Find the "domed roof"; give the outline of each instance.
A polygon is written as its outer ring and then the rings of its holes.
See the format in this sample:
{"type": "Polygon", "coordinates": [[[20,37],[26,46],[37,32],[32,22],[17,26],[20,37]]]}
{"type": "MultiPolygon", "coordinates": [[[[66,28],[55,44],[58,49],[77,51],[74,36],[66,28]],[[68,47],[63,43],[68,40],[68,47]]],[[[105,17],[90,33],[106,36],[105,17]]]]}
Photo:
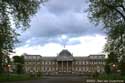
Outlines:
{"type": "Polygon", "coordinates": [[[67,50],[66,49],[62,50],[59,54],[59,56],[72,56],[72,54],[67,50]]]}
{"type": "Polygon", "coordinates": [[[57,59],[59,61],[68,61],[71,60],[69,61],[73,60],[73,56],[68,50],[64,49],[58,54],[57,59]]]}

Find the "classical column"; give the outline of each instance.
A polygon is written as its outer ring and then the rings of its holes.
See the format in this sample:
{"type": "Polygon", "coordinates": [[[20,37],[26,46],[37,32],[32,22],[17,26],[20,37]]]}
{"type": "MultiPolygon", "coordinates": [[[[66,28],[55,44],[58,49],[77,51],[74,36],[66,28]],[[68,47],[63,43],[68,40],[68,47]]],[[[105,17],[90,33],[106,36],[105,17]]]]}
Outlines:
{"type": "Polygon", "coordinates": [[[61,60],[61,64],[62,68],[61,66],[61,73],[62,71],[63,65],[61,60]]]}
{"type": "Polygon", "coordinates": [[[67,63],[67,67],[66,71],[68,72],[68,60],[67,63]]]}
{"type": "Polygon", "coordinates": [[[74,69],[73,63],[72,61],[71,64],[71,74],[73,71],[73,67],[74,69]]]}
{"type": "Polygon", "coordinates": [[[55,62],[55,70],[57,73],[57,69],[58,65],[57,67],[57,62],[55,62]]]}
{"type": "Polygon", "coordinates": [[[60,72],[59,71],[58,64],[58,60],[56,63],[56,66],[55,70],[56,68],[56,73],[60,72]]]}
{"type": "Polygon", "coordinates": [[[62,62],[62,73],[63,71],[63,60],[62,62]]]}
{"type": "Polygon", "coordinates": [[[86,59],[85,62],[85,72],[87,72],[86,69],[87,69],[86,66],[86,59]]]}

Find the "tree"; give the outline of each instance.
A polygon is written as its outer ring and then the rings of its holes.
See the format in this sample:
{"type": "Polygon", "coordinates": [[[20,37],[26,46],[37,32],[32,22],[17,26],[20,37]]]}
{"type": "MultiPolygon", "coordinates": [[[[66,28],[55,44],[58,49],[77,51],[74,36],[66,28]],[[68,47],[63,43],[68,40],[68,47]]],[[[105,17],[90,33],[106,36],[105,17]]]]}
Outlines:
{"type": "Polygon", "coordinates": [[[107,57],[106,63],[108,64],[112,63],[110,64],[117,64],[118,62],[118,60],[116,54],[115,55],[112,51],[109,55],[108,53],[108,59],[107,57]]]}
{"type": "Polygon", "coordinates": [[[113,72],[113,67],[112,69],[113,65],[118,65],[118,60],[116,54],[115,55],[112,51],[109,55],[108,53],[108,58],[106,60],[105,68],[105,72],[108,74],[112,72],[113,72]]]}
{"type": "Polygon", "coordinates": [[[0,0],[0,72],[4,71],[3,70],[3,63],[5,62],[3,62],[5,58],[3,57],[5,56],[12,52],[14,47],[15,42],[17,42],[17,38],[18,34],[16,31],[16,29],[20,28],[24,30],[28,27],[29,27],[29,24],[31,16],[33,16],[37,11],[40,6],[40,3],[44,1],[40,0],[0,0]]]}
{"type": "Polygon", "coordinates": [[[90,19],[97,24],[100,23],[104,26],[104,28],[107,34],[107,42],[105,46],[104,50],[110,57],[111,55],[109,54],[113,53],[112,59],[113,57],[117,57],[118,62],[120,62],[121,61],[123,56],[125,56],[125,0],[88,0],[90,1],[89,8],[90,19]]]}
{"type": "Polygon", "coordinates": [[[121,59],[119,67],[121,71],[121,75],[125,75],[125,56],[123,56],[122,61],[121,59]]]}
{"type": "Polygon", "coordinates": [[[110,65],[106,64],[105,67],[105,72],[106,74],[110,74],[111,72],[110,65]]]}
{"type": "Polygon", "coordinates": [[[13,56],[13,62],[16,68],[16,73],[18,73],[19,74],[24,72],[23,68],[24,62],[24,57],[22,56],[13,56]]]}
{"type": "Polygon", "coordinates": [[[13,62],[15,63],[19,63],[24,64],[24,57],[22,56],[13,56],[13,62]]]}

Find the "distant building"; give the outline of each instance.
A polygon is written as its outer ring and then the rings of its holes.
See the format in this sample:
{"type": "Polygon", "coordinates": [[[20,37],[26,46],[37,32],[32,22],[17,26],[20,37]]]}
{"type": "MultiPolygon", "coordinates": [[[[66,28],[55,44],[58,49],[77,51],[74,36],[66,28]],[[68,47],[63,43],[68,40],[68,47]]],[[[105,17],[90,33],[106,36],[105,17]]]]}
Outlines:
{"type": "Polygon", "coordinates": [[[37,72],[42,72],[44,74],[54,75],[63,74],[77,74],[77,75],[86,73],[87,72],[104,72],[105,59],[105,55],[91,55],[87,57],[75,57],[67,50],[66,49],[62,50],[56,57],[43,57],[39,55],[30,55],[26,54],[24,55],[25,65],[24,64],[25,71],[26,73],[37,72]]]}

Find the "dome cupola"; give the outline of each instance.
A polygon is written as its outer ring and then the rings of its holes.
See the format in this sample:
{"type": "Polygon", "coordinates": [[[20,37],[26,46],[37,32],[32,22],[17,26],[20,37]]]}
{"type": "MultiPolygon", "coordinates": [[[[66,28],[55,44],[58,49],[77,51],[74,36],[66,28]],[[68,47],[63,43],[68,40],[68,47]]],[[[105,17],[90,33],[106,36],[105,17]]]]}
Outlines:
{"type": "Polygon", "coordinates": [[[73,60],[73,56],[68,50],[64,49],[57,55],[57,61],[72,61],[73,60]]]}

